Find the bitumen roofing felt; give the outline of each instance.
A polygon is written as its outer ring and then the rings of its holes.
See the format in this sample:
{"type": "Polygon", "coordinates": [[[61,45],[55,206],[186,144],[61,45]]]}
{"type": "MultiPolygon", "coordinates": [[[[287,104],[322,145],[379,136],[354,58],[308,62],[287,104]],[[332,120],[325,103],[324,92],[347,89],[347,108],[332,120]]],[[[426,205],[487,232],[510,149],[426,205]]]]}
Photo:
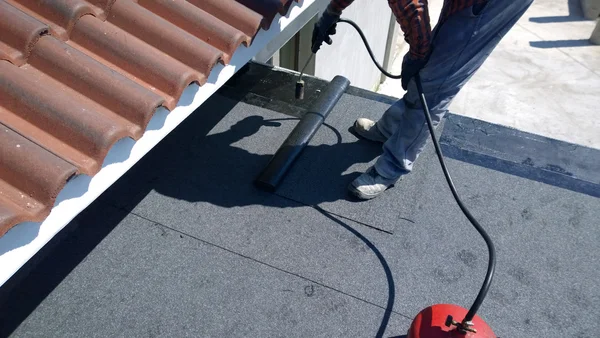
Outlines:
{"type": "MultiPolygon", "coordinates": [[[[403,336],[416,312],[431,304],[450,302],[469,307],[483,278],[487,260],[486,247],[452,200],[430,142],[411,175],[380,198],[366,202],[349,202],[344,186],[379,154],[380,149],[348,133],[349,121],[363,114],[362,106],[376,117],[391,100],[380,96],[367,98],[354,88],[345,95],[288,176],[281,189],[273,195],[256,189],[252,182],[298,120],[285,114],[293,101],[286,96],[262,96],[277,85],[271,74],[258,79],[251,70],[237,80],[253,76],[254,88],[225,88],[201,107],[63,231],[62,239],[55,239],[38,256],[38,265],[30,264],[0,290],[0,335],[29,336],[124,336],[155,335],[220,337],[227,336],[370,337],[385,331],[384,337],[403,336]],[[306,188],[316,183],[324,187],[306,188]]],[[[527,154],[533,164],[550,160],[547,151],[557,151],[549,140],[522,133],[519,146],[502,148],[462,146],[456,124],[469,133],[482,128],[498,139],[513,137],[518,131],[450,115],[439,132],[445,149],[459,148],[446,161],[459,191],[472,213],[489,232],[496,245],[498,257],[497,272],[489,294],[479,312],[500,337],[593,337],[599,330],[598,281],[600,199],[577,185],[559,182],[576,179],[577,167],[598,154],[597,150],[561,143],[578,154],[570,163],[550,163],[565,170],[551,181],[533,173],[547,169],[526,162],[512,173],[514,155],[537,144],[537,153],[527,154]],[[467,151],[477,155],[472,162],[467,151]]],[[[598,173],[587,172],[585,180],[599,186],[598,173]]],[[[318,89],[324,83],[306,78],[308,88],[318,89]]],[[[293,114],[302,114],[304,102],[297,105],[293,114]]],[[[293,77],[282,78],[287,83],[293,90],[293,77]]]]}
{"type": "Polygon", "coordinates": [[[127,137],[137,140],[144,134],[147,124],[158,107],[175,108],[184,89],[192,83],[205,84],[216,63],[228,63],[233,53],[242,45],[249,46],[260,28],[268,29],[276,14],[286,14],[294,0],[174,0],[170,1],[148,0],[59,0],[49,1],[27,0],[0,0],[0,134],[0,232],[0,236],[16,224],[27,221],[42,221],[49,213],[57,196],[68,180],[79,174],[95,176],[110,148],[119,140],[127,137]]]}

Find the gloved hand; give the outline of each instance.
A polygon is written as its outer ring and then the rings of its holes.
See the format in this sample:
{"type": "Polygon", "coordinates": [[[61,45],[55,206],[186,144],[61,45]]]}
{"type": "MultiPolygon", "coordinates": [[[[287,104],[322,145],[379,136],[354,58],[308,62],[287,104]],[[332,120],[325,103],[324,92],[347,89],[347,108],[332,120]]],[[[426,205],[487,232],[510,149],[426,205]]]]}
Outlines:
{"type": "Polygon", "coordinates": [[[319,50],[323,42],[325,42],[330,45],[332,44],[332,40],[330,36],[335,35],[336,31],[337,22],[340,18],[340,15],[326,9],[323,14],[318,21],[314,26],[312,38],[312,52],[315,53],[319,50]]]}
{"type": "Polygon", "coordinates": [[[428,61],[428,57],[424,58],[415,58],[411,57],[410,53],[407,53],[404,57],[402,66],[401,77],[401,83],[404,90],[407,90],[408,86],[410,80],[424,68],[428,61]]]}

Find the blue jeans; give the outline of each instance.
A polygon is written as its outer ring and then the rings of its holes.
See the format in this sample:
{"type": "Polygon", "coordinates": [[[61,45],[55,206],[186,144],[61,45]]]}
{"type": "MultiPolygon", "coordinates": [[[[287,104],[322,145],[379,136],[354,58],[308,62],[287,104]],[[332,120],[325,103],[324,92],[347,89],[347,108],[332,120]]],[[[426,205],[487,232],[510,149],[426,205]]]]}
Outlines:
{"type": "MultiPolygon", "coordinates": [[[[500,41],[530,6],[533,0],[490,0],[486,4],[468,8],[452,15],[441,25],[436,26],[433,31],[432,52],[429,61],[420,73],[423,88],[433,123],[436,127],[447,112],[453,99],[464,85],[480,67],[500,41]]],[[[406,94],[386,111],[376,125],[379,130],[387,139],[383,146],[383,153],[376,162],[375,168],[380,175],[389,179],[396,179],[412,171],[413,165],[426,144],[429,134],[414,80],[410,80],[406,94]]]]}

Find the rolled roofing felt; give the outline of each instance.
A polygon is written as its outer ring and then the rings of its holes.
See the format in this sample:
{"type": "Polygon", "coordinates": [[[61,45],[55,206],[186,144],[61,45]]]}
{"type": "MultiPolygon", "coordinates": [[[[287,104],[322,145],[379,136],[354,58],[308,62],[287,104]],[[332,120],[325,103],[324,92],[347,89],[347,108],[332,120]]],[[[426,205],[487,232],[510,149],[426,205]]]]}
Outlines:
{"type": "Polygon", "coordinates": [[[284,178],[289,170],[333,109],[348,87],[350,82],[347,78],[340,76],[336,76],[321,93],[319,97],[312,103],[309,109],[289,135],[257,178],[255,184],[261,189],[272,192],[276,190],[278,186],[284,178]]]}

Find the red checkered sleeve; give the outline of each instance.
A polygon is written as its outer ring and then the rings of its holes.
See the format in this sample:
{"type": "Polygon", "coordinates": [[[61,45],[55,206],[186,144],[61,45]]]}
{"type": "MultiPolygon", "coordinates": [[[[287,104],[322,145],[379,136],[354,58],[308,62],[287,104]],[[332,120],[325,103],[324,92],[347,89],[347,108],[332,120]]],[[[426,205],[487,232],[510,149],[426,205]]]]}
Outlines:
{"type": "MultiPolygon", "coordinates": [[[[405,35],[405,40],[410,44],[410,53],[413,58],[422,58],[428,55],[430,50],[432,34],[431,32],[430,19],[428,8],[428,0],[388,0],[390,7],[395,15],[400,26],[405,35]]],[[[444,22],[450,16],[476,4],[483,4],[490,0],[445,0],[440,20],[438,24],[444,22]]]]}
{"type": "MultiPolygon", "coordinates": [[[[410,46],[410,56],[416,59],[425,57],[429,54],[432,36],[428,6],[428,0],[388,0],[388,4],[396,18],[404,35],[405,40],[410,46]]],[[[445,0],[440,22],[445,21],[450,15],[477,4],[484,3],[490,0],[445,0]]],[[[339,14],[354,2],[354,0],[331,0],[328,10],[339,14]]]]}
{"type": "Polygon", "coordinates": [[[398,22],[402,31],[404,32],[405,41],[409,43],[410,49],[409,51],[412,58],[418,59],[426,57],[430,50],[431,38],[431,29],[428,8],[428,0],[389,0],[388,3],[398,22]]]}
{"type": "MultiPolygon", "coordinates": [[[[428,12],[427,0],[388,0],[389,5],[393,12],[405,36],[405,40],[409,43],[411,55],[415,58],[422,58],[428,53],[430,42],[431,31],[428,12]]],[[[354,0],[331,0],[328,9],[333,12],[340,13],[354,2],[354,0]]]]}

